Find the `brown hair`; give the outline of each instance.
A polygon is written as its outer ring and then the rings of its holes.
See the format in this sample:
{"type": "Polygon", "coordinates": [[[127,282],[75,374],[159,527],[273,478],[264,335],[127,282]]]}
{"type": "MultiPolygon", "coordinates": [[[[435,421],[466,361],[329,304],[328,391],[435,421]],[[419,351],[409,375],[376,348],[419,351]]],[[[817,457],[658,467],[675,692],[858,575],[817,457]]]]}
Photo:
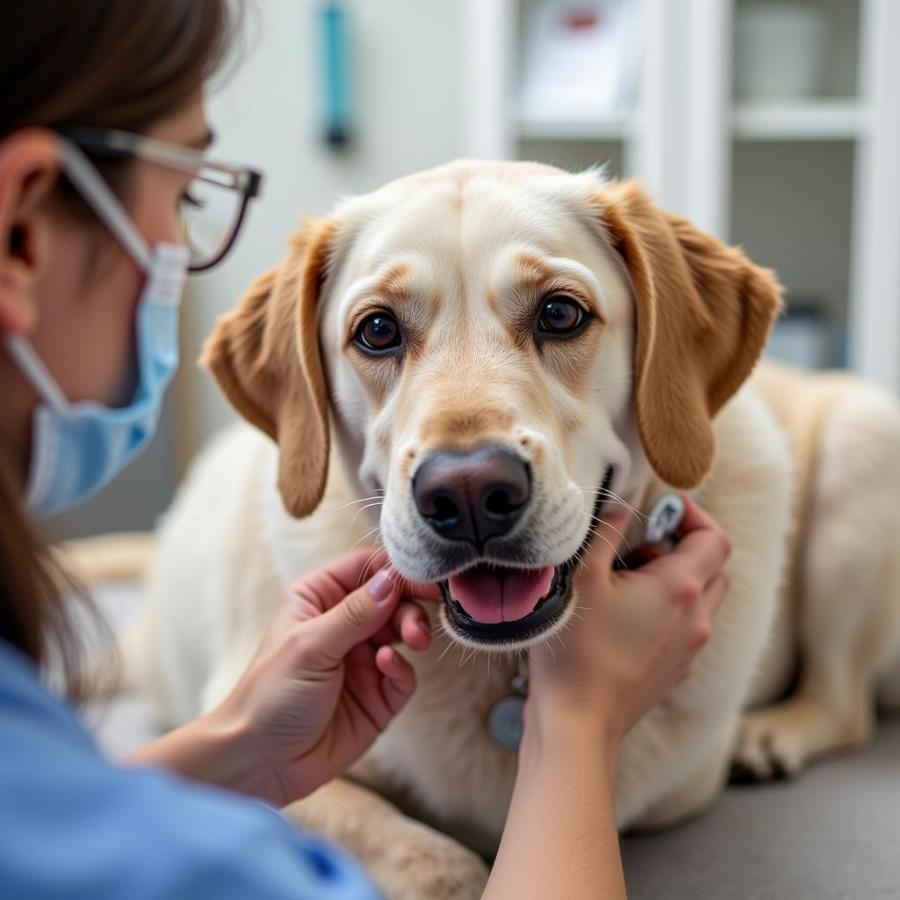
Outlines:
{"type": "MultiPolygon", "coordinates": [[[[3,0],[3,27],[0,33],[0,140],[23,127],[65,128],[70,127],[114,128],[143,132],[188,101],[224,59],[236,26],[234,5],[224,0],[3,0]]],[[[21,492],[11,459],[0,458],[0,636],[40,665],[58,659],[71,696],[79,693],[77,654],[70,617],[63,612],[61,593],[66,581],[56,560],[22,509],[21,492]]],[[[127,174],[127,164],[96,161],[100,170],[114,185],[127,174]]]]}

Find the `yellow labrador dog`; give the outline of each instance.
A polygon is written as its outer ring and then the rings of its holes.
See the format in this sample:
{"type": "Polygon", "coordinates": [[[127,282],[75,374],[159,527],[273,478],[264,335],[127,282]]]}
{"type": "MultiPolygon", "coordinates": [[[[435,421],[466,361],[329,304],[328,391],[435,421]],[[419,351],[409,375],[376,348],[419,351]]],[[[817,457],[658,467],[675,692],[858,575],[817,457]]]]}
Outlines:
{"type": "MultiPolygon", "coordinates": [[[[306,223],[281,265],[258,279],[237,310],[221,320],[204,357],[232,404],[256,429],[240,426],[221,437],[198,461],[161,531],[145,628],[131,649],[166,721],[180,722],[222,698],[252,655],[288,581],[362,541],[382,541],[403,576],[442,583],[445,601],[434,611],[435,641],[431,651],[413,656],[420,688],[409,705],[346,780],[335,781],[289,811],[300,822],[345,845],[365,863],[389,898],[479,897],[487,875],[482,860],[497,847],[513,785],[517,757],[489,729],[490,710],[512,690],[517,651],[542,640],[565,652],[565,629],[579,627],[570,577],[580,550],[602,524],[607,503],[624,502],[645,511],[672,487],[692,490],[729,534],[734,548],[727,567],[732,587],[691,676],[633,730],[622,749],[615,800],[621,826],[668,824],[705,807],[719,792],[740,733],[742,765],[762,777],[777,762],[770,719],[751,719],[741,734],[741,711],[748,699],[775,700],[790,678],[797,627],[769,651],[770,676],[755,681],[783,581],[795,505],[788,443],[771,412],[746,382],[781,304],[774,277],[680,218],[656,210],[641,188],[534,164],[461,163],[401,179],[370,195],[347,200],[326,220],[306,223]]],[[[896,592],[859,667],[867,680],[897,644],[896,592]]],[[[796,758],[844,740],[825,729],[796,758]]],[[[852,618],[862,632],[876,617],[861,603],[852,618]]],[[[852,642],[832,635],[830,647],[852,657],[852,642]]],[[[643,524],[636,518],[632,543],[640,543],[643,524]]]]}

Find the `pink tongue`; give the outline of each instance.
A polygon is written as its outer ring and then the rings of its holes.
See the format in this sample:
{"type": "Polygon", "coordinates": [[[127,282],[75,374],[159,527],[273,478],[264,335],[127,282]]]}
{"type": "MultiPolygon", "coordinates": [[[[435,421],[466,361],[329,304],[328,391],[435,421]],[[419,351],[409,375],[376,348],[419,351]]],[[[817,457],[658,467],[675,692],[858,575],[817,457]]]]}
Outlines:
{"type": "Polygon", "coordinates": [[[534,570],[500,569],[484,566],[477,566],[467,571],[449,578],[450,596],[459,603],[470,617],[479,623],[488,624],[517,621],[532,612],[540,599],[549,592],[555,570],[549,566],[534,570]]]}

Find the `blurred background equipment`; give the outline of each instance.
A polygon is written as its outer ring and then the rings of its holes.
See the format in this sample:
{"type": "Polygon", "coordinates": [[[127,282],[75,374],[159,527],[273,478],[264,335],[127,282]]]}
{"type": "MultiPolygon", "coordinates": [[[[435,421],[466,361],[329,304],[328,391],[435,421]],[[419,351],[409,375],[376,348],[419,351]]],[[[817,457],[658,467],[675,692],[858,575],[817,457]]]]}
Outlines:
{"type": "Polygon", "coordinates": [[[626,0],[546,0],[538,9],[530,26],[521,87],[520,115],[534,121],[562,116],[588,118],[602,116],[627,108],[633,103],[637,73],[638,39],[635,4],[626,0]]]}
{"type": "Polygon", "coordinates": [[[351,48],[346,4],[337,0],[327,0],[319,13],[320,23],[323,98],[324,132],[327,143],[337,150],[348,144],[352,136],[351,107],[351,48]]]}
{"type": "Polygon", "coordinates": [[[731,243],[739,243],[756,262],[774,268],[787,289],[788,311],[770,345],[773,355],[807,366],[845,365],[900,392],[900,19],[900,0],[340,0],[270,0],[253,4],[256,13],[240,66],[210,98],[217,158],[245,162],[265,171],[268,185],[235,251],[221,268],[193,280],[184,308],[184,363],[162,432],[146,456],[88,507],[56,523],[55,533],[70,535],[149,526],[165,507],[189,459],[232,415],[208,377],[190,364],[217,317],[234,306],[254,277],[277,261],[302,215],[325,214],[341,195],[371,190],[395,177],[460,157],[541,160],[572,170],[608,162],[610,175],[642,178],[659,203],[731,243]],[[323,14],[336,5],[341,9],[345,50],[335,55],[353,95],[334,119],[354,141],[340,154],[323,140],[323,14]]]}

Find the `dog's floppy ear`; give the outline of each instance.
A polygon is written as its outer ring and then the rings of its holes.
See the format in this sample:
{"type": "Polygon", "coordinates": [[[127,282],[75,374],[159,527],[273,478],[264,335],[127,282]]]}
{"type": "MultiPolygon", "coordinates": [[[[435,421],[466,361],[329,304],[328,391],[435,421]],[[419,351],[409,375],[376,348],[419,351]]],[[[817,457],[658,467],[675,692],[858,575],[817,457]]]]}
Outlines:
{"type": "Polygon", "coordinates": [[[227,397],[238,412],[279,444],[278,486],[286,511],[298,518],[312,513],[322,498],[326,481],[329,451],[328,398],[317,332],[317,306],[336,223],[330,220],[309,220],[292,240],[288,254],[278,266],[258,277],[235,310],[220,319],[206,344],[200,362],[211,372],[227,397]]]}
{"type": "Polygon", "coordinates": [[[674,487],[689,488],[698,485],[711,467],[715,447],[711,419],[749,375],[765,345],[772,322],[781,308],[781,289],[773,273],[752,264],[740,250],[728,247],[680,217],[658,210],[638,184],[632,182],[606,186],[597,196],[609,240],[625,261],[634,288],[636,311],[634,392],[639,430],[649,461],[659,476],[674,487]]]}

